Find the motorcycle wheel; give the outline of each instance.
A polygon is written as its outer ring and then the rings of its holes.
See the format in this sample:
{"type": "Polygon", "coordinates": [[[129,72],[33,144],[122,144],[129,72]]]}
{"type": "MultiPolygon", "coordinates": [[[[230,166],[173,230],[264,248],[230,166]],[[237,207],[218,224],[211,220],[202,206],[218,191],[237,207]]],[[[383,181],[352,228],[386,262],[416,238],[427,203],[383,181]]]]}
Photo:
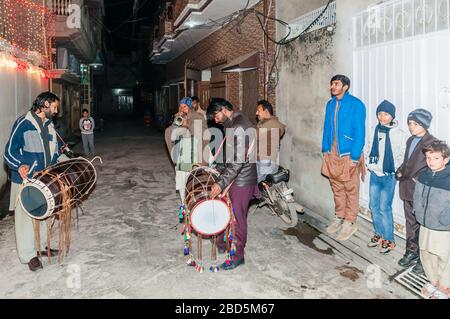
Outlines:
{"type": "Polygon", "coordinates": [[[296,226],[298,222],[298,218],[296,208],[294,204],[295,203],[286,203],[283,199],[278,196],[274,199],[274,205],[269,205],[270,210],[280,217],[282,221],[291,227],[295,227],[296,226]]]}

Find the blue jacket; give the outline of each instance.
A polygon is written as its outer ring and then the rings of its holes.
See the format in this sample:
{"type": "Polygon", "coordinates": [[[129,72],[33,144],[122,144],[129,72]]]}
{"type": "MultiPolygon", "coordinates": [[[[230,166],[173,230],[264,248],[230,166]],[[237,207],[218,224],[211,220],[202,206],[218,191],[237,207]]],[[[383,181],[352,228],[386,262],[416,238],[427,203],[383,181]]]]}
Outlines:
{"type": "MultiPolygon", "coordinates": [[[[11,181],[20,185],[23,181],[18,171],[19,167],[23,165],[28,165],[30,169],[27,177],[31,178],[35,172],[40,171],[46,168],[45,163],[46,163],[44,145],[40,134],[41,130],[30,110],[26,115],[19,117],[15,122],[13,126],[11,135],[5,147],[4,155],[4,159],[11,171],[11,181]]],[[[49,142],[51,158],[50,164],[56,163],[60,153],[60,148],[58,144],[56,132],[52,122],[47,119],[44,125],[48,126],[49,134],[49,142]]]]}
{"type": "MultiPolygon", "coordinates": [[[[366,110],[365,105],[357,98],[347,92],[339,103],[339,108],[337,118],[337,141],[338,155],[342,157],[350,154],[350,159],[355,162],[358,162],[362,154],[365,143],[365,132],[366,110]]],[[[327,104],[323,130],[322,151],[324,153],[330,153],[334,142],[335,134],[335,120],[334,122],[337,97],[333,97],[327,104]]]]}

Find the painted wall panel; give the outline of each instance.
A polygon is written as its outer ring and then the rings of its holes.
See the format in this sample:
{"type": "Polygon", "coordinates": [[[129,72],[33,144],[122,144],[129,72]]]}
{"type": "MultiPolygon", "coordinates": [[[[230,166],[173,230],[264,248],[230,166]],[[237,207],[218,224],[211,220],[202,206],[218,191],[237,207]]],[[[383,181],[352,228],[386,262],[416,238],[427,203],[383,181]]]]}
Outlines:
{"type": "MultiPolygon", "coordinates": [[[[0,67],[0,148],[1,162],[3,165],[3,154],[5,145],[10,135],[12,126],[17,117],[27,112],[31,106],[32,102],[39,93],[48,90],[48,80],[44,79],[38,75],[32,75],[25,71],[20,71],[6,67],[0,67]]],[[[0,189],[4,186],[7,180],[7,171],[1,164],[0,171],[0,189]]]]}
{"type": "MultiPolygon", "coordinates": [[[[383,99],[388,99],[396,105],[400,128],[410,136],[407,126],[407,115],[416,108],[421,107],[429,110],[434,115],[430,131],[437,138],[450,142],[450,129],[448,123],[450,116],[450,64],[449,60],[450,52],[450,29],[442,30],[442,23],[438,26],[436,9],[439,3],[444,3],[447,9],[448,0],[430,1],[424,4],[417,1],[405,1],[388,2],[382,6],[383,13],[393,10],[395,12],[401,9],[408,10],[415,7],[414,21],[410,21],[413,25],[413,32],[407,32],[405,20],[397,18],[394,22],[393,27],[396,33],[396,39],[392,41],[377,41],[370,37],[365,39],[354,40],[355,47],[353,55],[354,67],[353,73],[354,89],[354,94],[363,100],[367,108],[367,127],[368,131],[366,145],[368,145],[377,122],[375,115],[376,108],[383,99]],[[397,27],[401,20],[405,25],[404,29],[397,27]],[[422,10],[427,12],[425,21],[421,14],[422,10]]],[[[371,12],[382,12],[378,8],[373,8],[357,16],[354,20],[354,36],[363,35],[360,31],[361,24],[370,27],[366,34],[372,34],[371,28],[377,28],[377,23],[369,23],[371,12]]],[[[396,229],[399,235],[404,235],[404,216],[402,203],[398,196],[398,188],[393,207],[396,229]]],[[[361,197],[361,205],[363,209],[363,216],[369,219],[368,204],[369,179],[362,186],[361,197]]],[[[385,40],[389,37],[381,37],[385,40]]]]}

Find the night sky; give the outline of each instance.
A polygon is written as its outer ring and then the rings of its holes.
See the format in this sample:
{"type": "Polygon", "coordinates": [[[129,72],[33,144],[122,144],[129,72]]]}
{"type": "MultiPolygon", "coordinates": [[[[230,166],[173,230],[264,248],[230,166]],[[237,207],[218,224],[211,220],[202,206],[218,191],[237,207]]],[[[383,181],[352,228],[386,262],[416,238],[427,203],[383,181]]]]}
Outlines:
{"type": "Polygon", "coordinates": [[[108,50],[113,50],[116,54],[127,55],[133,51],[138,50],[141,45],[148,45],[150,34],[146,33],[144,34],[140,33],[141,26],[153,26],[154,22],[157,18],[158,8],[162,7],[162,0],[104,0],[105,12],[105,17],[104,21],[105,27],[105,39],[108,50]],[[133,14],[133,7],[137,8],[133,14]]]}

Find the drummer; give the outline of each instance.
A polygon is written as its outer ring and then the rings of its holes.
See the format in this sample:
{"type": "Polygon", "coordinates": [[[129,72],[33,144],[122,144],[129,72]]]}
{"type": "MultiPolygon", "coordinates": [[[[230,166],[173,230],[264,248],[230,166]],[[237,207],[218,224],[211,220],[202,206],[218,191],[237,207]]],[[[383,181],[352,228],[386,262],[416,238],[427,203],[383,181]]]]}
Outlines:
{"type": "MultiPolygon", "coordinates": [[[[27,215],[21,206],[17,198],[20,187],[25,179],[32,177],[33,173],[40,171],[51,165],[56,163],[60,154],[56,132],[53,125],[52,118],[58,112],[59,106],[59,98],[54,94],[50,92],[43,92],[37,96],[30,110],[24,115],[18,118],[13,125],[10,137],[5,147],[4,155],[4,159],[10,170],[11,174],[11,185],[10,210],[15,210],[15,231],[17,251],[20,262],[24,264],[28,264],[29,270],[34,271],[43,268],[42,264],[37,255],[38,247],[35,236],[32,218],[27,215]]],[[[40,233],[41,249],[45,247],[45,250],[41,251],[43,256],[47,255],[47,225],[46,221],[40,221],[40,233]]],[[[58,254],[58,250],[51,250],[51,255],[54,256],[58,254]]]]}
{"type": "MultiPolygon", "coordinates": [[[[242,113],[235,111],[231,103],[224,99],[214,99],[210,104],[207,111],[208,117],[215,120],[216,123],[223,125],[226,130],[226,151],[227,158],[217,183],[212,186],[210,197],[214,198],[226,192],[228,188],[237,223],[235,236],[236,242],[236,254],[232,257],[232,261],[231,265],[223,264],[222,268],[226,270],[231,270],[245,263],[244,254],[247,238],[247,217],[250,200],[254,197],[259,195],[257,184],[256,155],[256,131],[250,121],[242,113]],[[234,150],[231,154],[228,150],[234,150]]],[[[224,249],[224,247],[219,247],[219,251],[224,249]]],[[[219,240],[219,243],[223,244],[223,240],[219,240]]]]}

